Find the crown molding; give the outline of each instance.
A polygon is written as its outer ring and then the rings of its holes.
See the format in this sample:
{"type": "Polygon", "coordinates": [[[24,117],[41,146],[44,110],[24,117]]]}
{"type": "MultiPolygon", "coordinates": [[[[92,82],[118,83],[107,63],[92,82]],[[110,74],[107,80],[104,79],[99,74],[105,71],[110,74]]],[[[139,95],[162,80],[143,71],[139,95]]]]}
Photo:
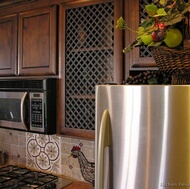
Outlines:
{"type": "Polygon", "coordinates": [[[8,8],[14,6],[21,5],[27,3],[34,2],[35,1],[39,1],[37,0],[0,0],[0,9],[4,8],[8,8]]]}

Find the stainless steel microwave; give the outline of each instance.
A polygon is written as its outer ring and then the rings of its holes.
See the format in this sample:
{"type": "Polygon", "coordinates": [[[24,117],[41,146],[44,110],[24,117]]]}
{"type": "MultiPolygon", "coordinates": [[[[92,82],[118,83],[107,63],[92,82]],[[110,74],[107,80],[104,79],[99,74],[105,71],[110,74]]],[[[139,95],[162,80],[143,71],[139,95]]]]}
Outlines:
{"type": "Polygon", "coordinates": [[[50,79],[28,80],[0,80],[0,127],[6,128],[26,131],[47,134],[55,134],[56,132],[56,79],[52,78],[50,79]]]}

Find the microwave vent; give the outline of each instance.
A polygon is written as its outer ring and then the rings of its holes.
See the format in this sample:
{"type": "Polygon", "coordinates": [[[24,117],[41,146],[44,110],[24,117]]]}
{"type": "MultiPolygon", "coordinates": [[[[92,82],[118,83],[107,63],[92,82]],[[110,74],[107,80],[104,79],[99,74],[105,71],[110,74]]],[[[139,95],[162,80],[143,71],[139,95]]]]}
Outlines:
{"type": "Polygon", "coordinates": [[[55,82],[51,82],[54,80],[55,81],[54,79],[43,79],[39,80],[0,80],[0,89],[8,89],[6,90],[13,89],[17,89],[15,90],[23,89],[28,90],[26,89],[31,90],[38,90],[36,89],[41,90],[46,90],[48,84],[49,85],[55,85],[55,82]]]}

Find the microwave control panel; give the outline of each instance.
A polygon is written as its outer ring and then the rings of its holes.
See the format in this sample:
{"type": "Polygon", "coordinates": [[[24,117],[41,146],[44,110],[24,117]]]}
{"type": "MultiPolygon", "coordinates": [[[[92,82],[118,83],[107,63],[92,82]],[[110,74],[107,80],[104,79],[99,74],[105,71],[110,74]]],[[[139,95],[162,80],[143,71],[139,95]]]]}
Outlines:
{"type": "Polygon", "coordinates": [[[31,92],[30,95],[30,130],[33,131],[38,131],[43,132],[44,130],[44,96],[43,98],[44,93],[37,92],[35,93],[36,92],[31,92]]]}

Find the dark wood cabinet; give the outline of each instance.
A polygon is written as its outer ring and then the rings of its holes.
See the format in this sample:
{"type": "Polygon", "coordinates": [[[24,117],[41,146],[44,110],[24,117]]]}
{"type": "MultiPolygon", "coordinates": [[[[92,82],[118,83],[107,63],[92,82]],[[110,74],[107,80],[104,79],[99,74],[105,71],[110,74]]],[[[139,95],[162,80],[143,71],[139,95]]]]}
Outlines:
{"type": "Polygon", "coordinates": [[[10,7],[0,10],[0,77],[38,76],[54,76],[58,75],[58,52],[57,54],[58,46],[57,28],[58,14],[58,5],[54,5],[50,4],[43,7],[43,2],[39,4],[30,4],[34,6],[29,7],[27,3],[22,6],[16,6],[10,7]]]}
{"type": "Polygon", "coordinates": [[[0,17],[0,75],[3,76],[12,75],[16,75],[17,73],[17,14],[11,14],[13,15],[4,16],[0,17]]]}
{"type": "Polygon", "coordinates": [[[90,138],[94,138],[95,122],[95,86],[98,84],[114,83],[121,84],[123,79],[123,71],[122,36],[122,32],[115,30],[116,21],[122,14],[123,0],[94,0],[92,1],[77,1],[63,4],[60,8],[60,21],[59,25],[60,29],[59,31],[60,51],[61,78],[59,79],[58,112],[58,133],[68,135],[90,138]]]}
{"type": "Polygon", "coordinates": [[[57,7],[55,4],[54,6],[50,6],[38,9],[27,11],[19,14],[18,47],[18,75],[52,75],[57,74],[57,16],[57,7]]]}
{"type": "Polygon", "coordinates": [[[114,29],[120,16],[123,16],[129,27],[135,30],[139,25],[140,19],[143,15],[142,11],[144,6],[150,0],[87,0],[55,0],[50,1],[44,0],[30,0],[18,6],[10,4],[8,9],[4,8],[0,10],[0,76],[23,77],[33,76],[58,77],[57,114],[57,134],[88,138],[94,138],[95,120],[95,86],[98,84],[114,83],[119,84],[128,77],[131,71],[157,69],[155,62],[150,53],[147,49],[135,48],[129,53],[123,54],[121,49],[135,40],[136,34],[127,30],[123,31],[114,29]]]}
{"type": "MultiPolygon", "coordinates": [[[[156,70],[158,69],[150,51],[147,47],[135,47],[132,51],[126,54],[125,55],[125,66],[126,64],[125,71],[125,77],[129,76],[129,73],[132,69],[132,71],[151,70],[156,70]]],[[[139,27],[140,19],[145,17],[146,16],[144,10],[145,5],[151,2],[153,2],[149,0],[125,0],[124,8],[125,12],[124,18],[128,26],[132,29],[137,31],[138,27],[139,27]]],[[[132,32],[126,28],[125,33],[125,41],[124,45],[127,46],[135,41],[136,37],[137,37],[137,33],[132,32]]]]}

